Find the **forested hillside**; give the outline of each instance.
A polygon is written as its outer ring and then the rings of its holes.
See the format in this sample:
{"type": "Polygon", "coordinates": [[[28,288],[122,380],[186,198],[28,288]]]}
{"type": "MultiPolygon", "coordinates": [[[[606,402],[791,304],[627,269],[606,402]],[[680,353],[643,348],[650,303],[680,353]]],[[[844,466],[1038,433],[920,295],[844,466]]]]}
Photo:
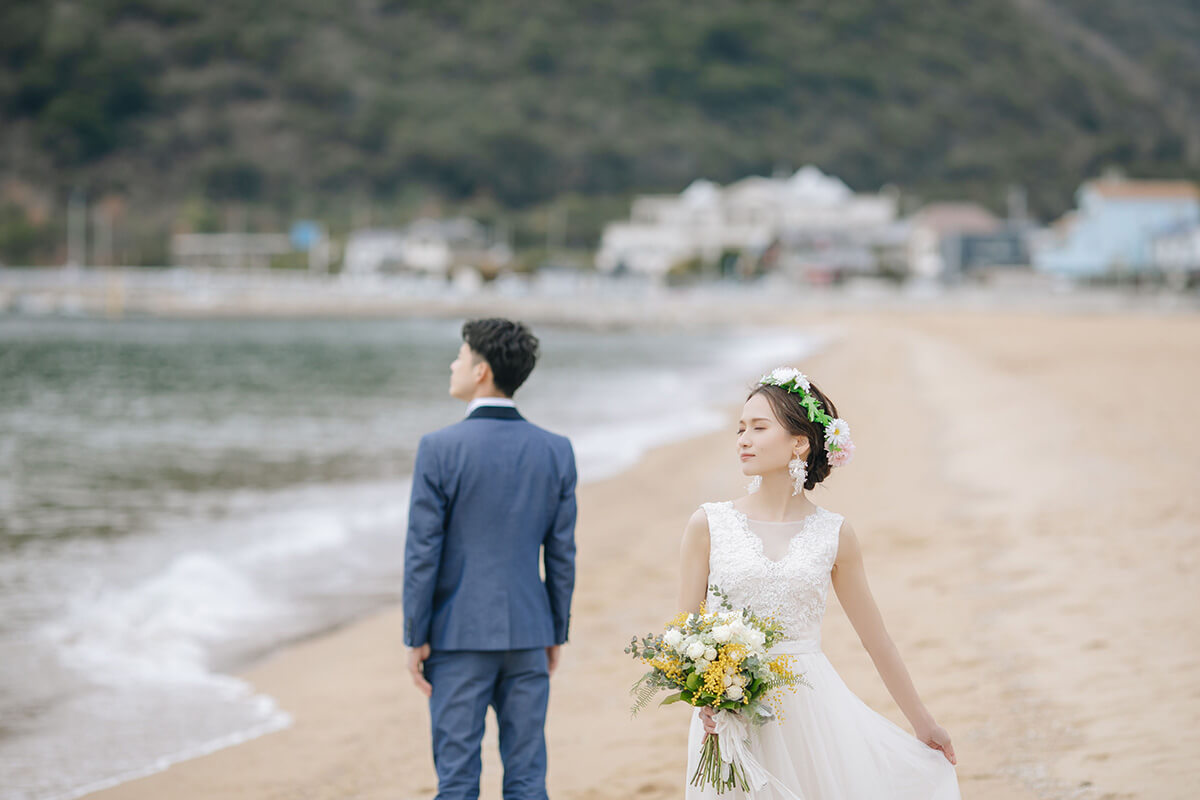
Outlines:
{"type": "MultiPolygon", "coordinates": [[[[232,201],[271,214],[338,214],[353,206],[401,209],[439,201],[523,214],[565,194],[584,208],[615,210],[632,191],[677,190],[700,175],[719,181],[812,163],[867,191],[889,182],[918,197],[969,197],[998,207],[1009,184],[1025,185],[1035,214],[1062,213],[1080,179],[1112,165],[1140,175],[1200,176],[1200,12],[1191,0],[927,0],[919,4],[865,0],[645,0],[627,4],[604,0],[463,0],[245,3],[232,0],[7,0],[0,11],[0,172],[8,186],[0,219],[0,259],[15,240],[30,253],[44,252],[52,232],[24,217],[30,191],[60,206],[72,186],[83,186],[91,197],[118,197],[127,219],[144,219],[142,236],[165,235],[170,226],[216,224],[213,211],[232,201]]],[[[571,231],[584,240],[596,233],[594,220],[571,231]]]]}

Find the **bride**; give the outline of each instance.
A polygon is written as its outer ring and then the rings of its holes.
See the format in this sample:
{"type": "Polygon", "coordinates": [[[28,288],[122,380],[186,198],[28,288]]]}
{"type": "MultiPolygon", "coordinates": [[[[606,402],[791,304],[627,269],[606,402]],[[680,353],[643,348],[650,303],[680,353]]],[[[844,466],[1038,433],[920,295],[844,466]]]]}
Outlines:
{"type": "MultiPolygon", "coordinates": [[[[744,475],[751,476],[750,495],[739,500],[704,504],[687,523],[681,549],[680,609],[693,612],[720,605],[707,588],[715,584],[735,607],[748,607],[761,616],[773,616],[785,629],[785,639],[770,654],[791,654],[793,669],[811,685],[777,691],[778,717],[750,730],[749,751],[770,777],[753,797],[816,800],[956,800],[960,797],[951,738],[922,703],[870,592],[857,536],[842,516],[814,504],[805,493],[851,459],[854,445],[832,402],[797,369],[781,367],[764,377],[747,398],[738,426],[737,449],[744,475]],[[820,630],[830,583],[884,683],[915,731],[912,736],[866,705],[848,689],[820,648],[820,630]]],[[[705,734],[716,732],[725,712],[694,710],[690,729],[688,777],[694,773],[705,734]]],[[[687,786],[687,798],[717,797],[712,787],[702,790],[687,786]]]]}

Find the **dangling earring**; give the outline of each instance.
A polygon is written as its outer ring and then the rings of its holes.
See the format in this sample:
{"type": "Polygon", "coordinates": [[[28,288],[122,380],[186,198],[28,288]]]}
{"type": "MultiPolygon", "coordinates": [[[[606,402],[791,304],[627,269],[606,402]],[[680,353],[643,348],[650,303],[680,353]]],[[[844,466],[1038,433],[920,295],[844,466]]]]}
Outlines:
{"type": "Polygon", "coordinates": [[[807,475],[806,461],[801,459],[799,456],[795,456],[788,464],[789,473],[793,480],[793,496],[798,495],[805,483],[807,475]]]}
{"type": "Polygon", "coordinates": [[[752,494],[756,492],[761,488],[762,482],[762,475],[754,475],[746,488],[749,494],[752,494]]]}

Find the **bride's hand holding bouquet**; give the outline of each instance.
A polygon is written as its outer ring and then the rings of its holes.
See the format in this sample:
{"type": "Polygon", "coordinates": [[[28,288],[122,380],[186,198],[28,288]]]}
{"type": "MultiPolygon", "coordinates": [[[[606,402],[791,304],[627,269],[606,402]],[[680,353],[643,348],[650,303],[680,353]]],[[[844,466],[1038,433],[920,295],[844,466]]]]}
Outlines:
{"type": "Polygon", "coordinates": [[[746,748],[750,725],[761,724],[775,715],[767,694],[773,690],[807,683],[791,670],[790,655],[767,656],[770,649],[783,635],[782,628],[769,618],[761,618],[748,609],[734,610],[719,587],[711,586],[708,591],[721,600],[721,610],[711,612],[702,607],[699,614],[682,613],[668,624],[662,634],[633,639],[625,651],[651,667],[630,690],[635,697],[634,714],[646,706],[662,689],[673,692],[661,701],[662,706],[682,701],[699,708],[712,709],[716,732],[705,736],[699,763],[690,783],[698,788],[711,784],[718,793],[737,788],[747,791],[761,787],[768,778],[746,748]]]}

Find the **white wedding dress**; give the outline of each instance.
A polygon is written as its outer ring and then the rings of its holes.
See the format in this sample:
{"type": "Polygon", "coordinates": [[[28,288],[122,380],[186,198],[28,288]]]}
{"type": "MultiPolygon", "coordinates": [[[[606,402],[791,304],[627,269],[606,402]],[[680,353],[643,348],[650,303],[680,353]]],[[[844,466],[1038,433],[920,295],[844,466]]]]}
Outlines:
{"type": "MultiPolygon", "coordinates": [[[[792,666],[810,685],[779,692],[784,717],[750,729],[749,751],[777,781],[802,800],[958,800],[960,796],[955,769],[939,750],[931,748],[862,702],[850,691],[821,650],[820,633],[843,517],[820,507],[802,522],[768,523],[750,520],[729,502],[704,504],[710,531],[710,585],[718,585],[735,608],[748,607],[761,616],[772,616],[784,625],[786,641],[778,643],[770,652],[795,654],[792,666]],[[762,537],[754,532],[752,524],[776,544],[786,542],[776,560],[767,556],[762,537]]],[[[686,798],[744,798],[745,792],[735,791],[718,795],[711,786],[701,790],[690,785],[705,732],[696,709],[690,725],[686,798]]],[[[772,780],[753,794],[756,800],[789,798],[772,780]]],[[[715,610],[720,602],[710,594],[706,602],[715,610]]]]}

